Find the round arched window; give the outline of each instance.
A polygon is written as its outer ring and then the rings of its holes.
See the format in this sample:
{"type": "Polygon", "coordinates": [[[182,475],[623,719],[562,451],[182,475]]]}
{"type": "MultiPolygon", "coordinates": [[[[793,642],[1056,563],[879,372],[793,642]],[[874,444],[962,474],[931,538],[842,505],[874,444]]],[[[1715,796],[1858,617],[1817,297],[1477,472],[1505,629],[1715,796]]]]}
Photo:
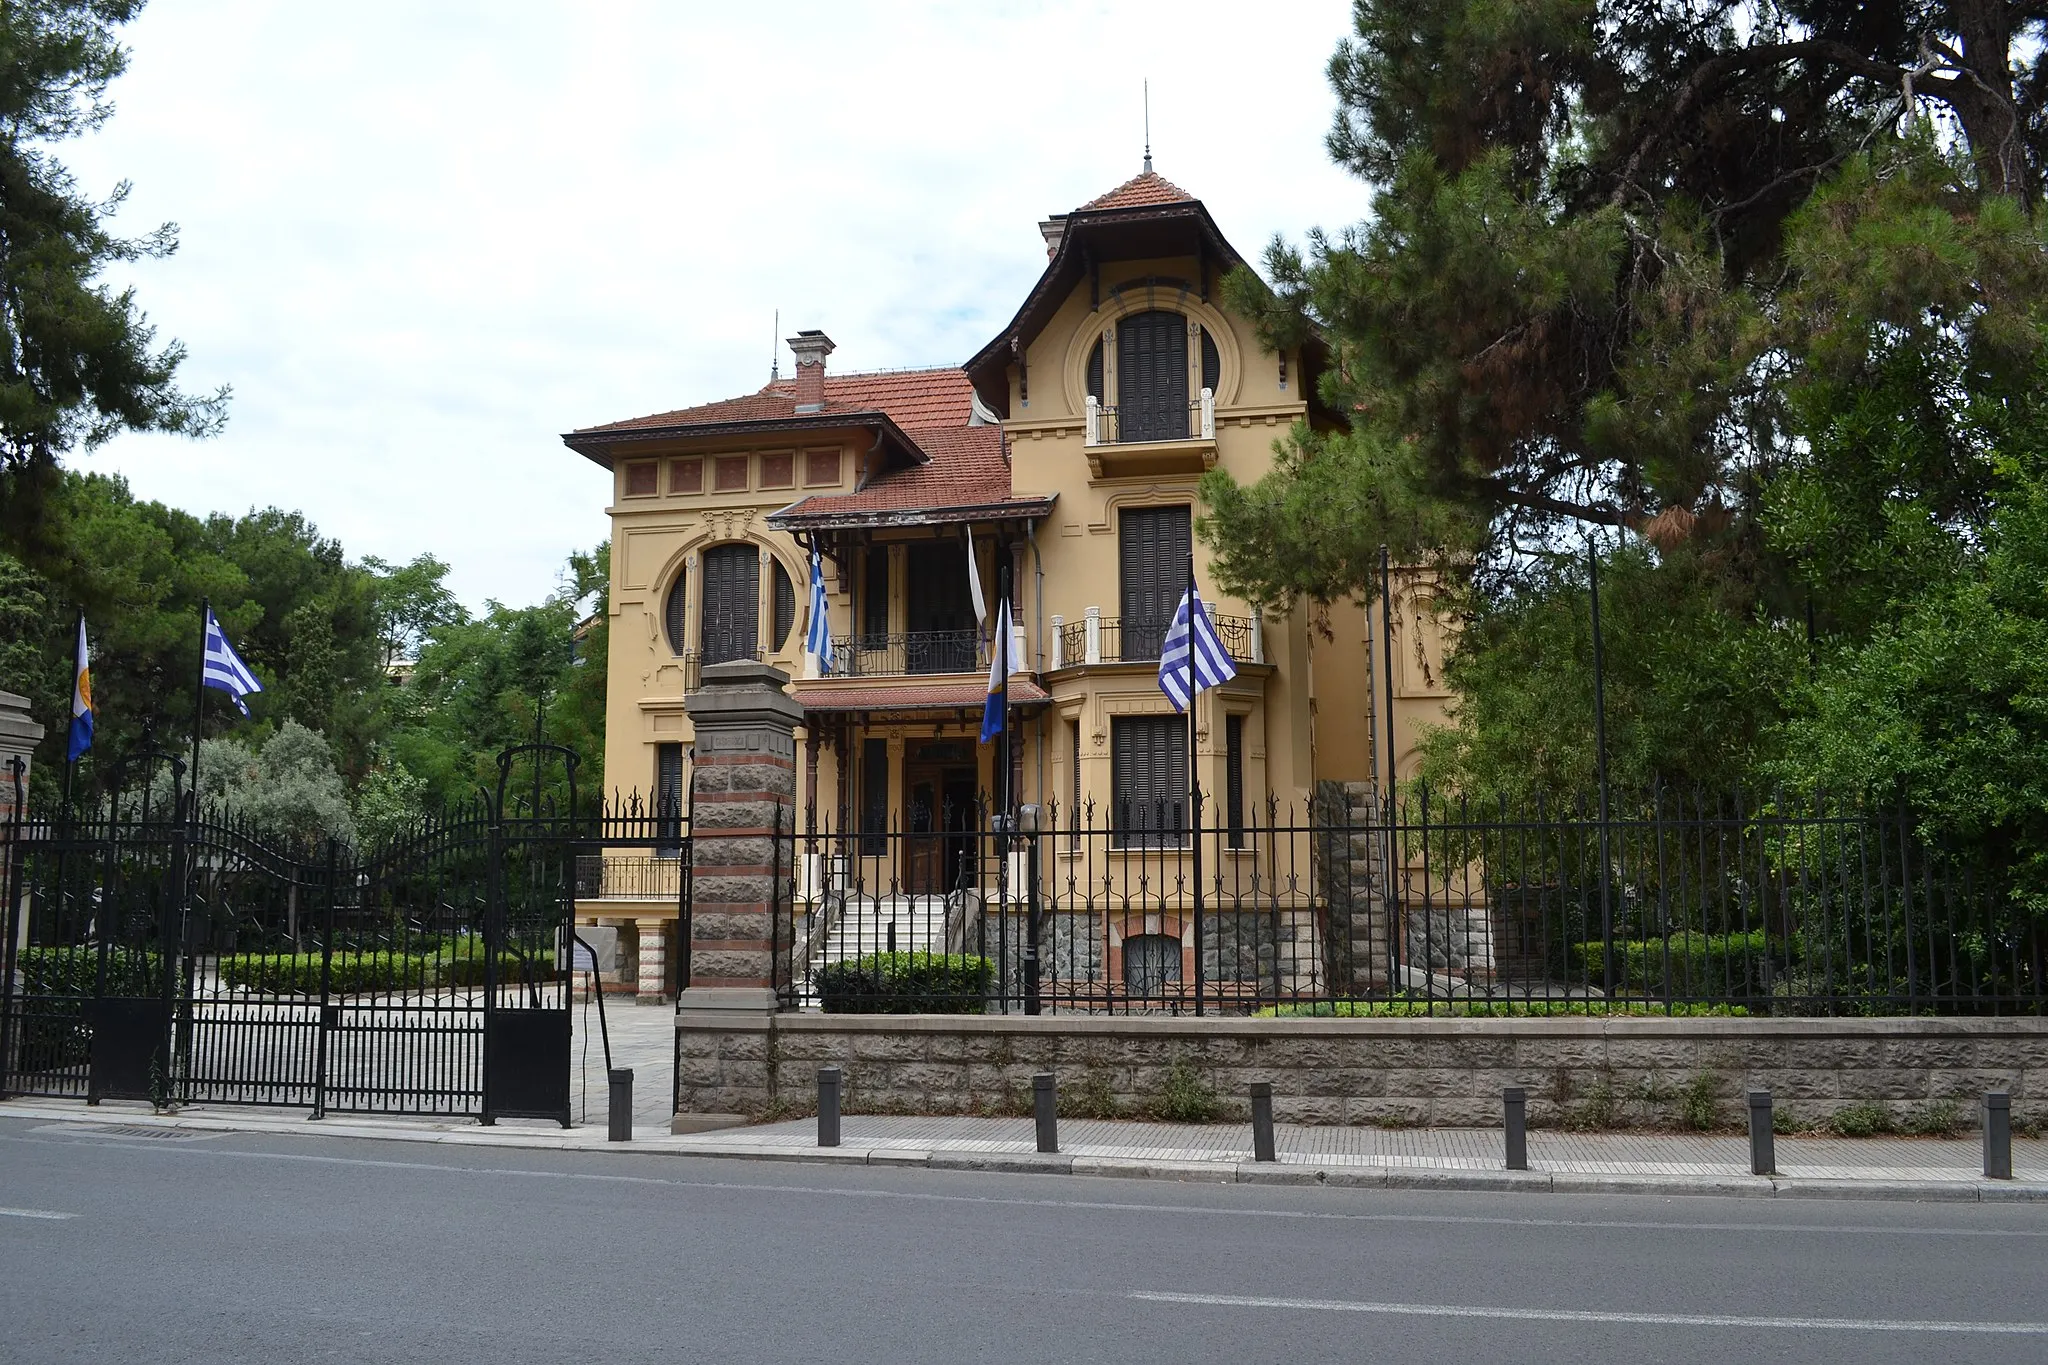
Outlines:
{"type": "Polygon", "coordinates": [[[687,569],[678,571],[665,600],[664,617],[666,633],[672,652],[679,656],[685,653],[687,636],[687,569]]]}

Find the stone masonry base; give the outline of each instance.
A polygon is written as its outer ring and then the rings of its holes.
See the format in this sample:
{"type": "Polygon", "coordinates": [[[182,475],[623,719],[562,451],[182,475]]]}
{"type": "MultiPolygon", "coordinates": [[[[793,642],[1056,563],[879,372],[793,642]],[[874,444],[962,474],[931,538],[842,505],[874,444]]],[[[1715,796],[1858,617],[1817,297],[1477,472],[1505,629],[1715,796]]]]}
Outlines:
{"type": "Polygon", "coordinates": [[[1903,1124],[1944,1112],[1972,1127],[1984,1091],[2009,1090],[2016,1124],[2048,1122],[2048,1019],[1213,1019],[1144,1017],[850,1016],[801,1013],[679,1022],[679,1113],[763,1116],[803,1112],[814,1104],[817,1066],[843,1067],[847,1113],[945,1114],[1027,1112],[1034,1072],[1057,1073],[1064,1102],[1136,1115],[1155,1107],[1177,1063],[1215,1094],[1217,1117],[1245,1118],[1251,1081],[1273,1082],[1275,1118],[1283,1122],[1489,1126],[1500,1122],[1502,1087],[1525,1086],[1533,1125],[1677,1123],[1687,1097],[1708,1103],[1718,1123],[1740,1123],[1743,1091],[1768,1088],[1780,1108],[1810,1124],[1852,1105],[1880,1105],[1903,1124]]]}

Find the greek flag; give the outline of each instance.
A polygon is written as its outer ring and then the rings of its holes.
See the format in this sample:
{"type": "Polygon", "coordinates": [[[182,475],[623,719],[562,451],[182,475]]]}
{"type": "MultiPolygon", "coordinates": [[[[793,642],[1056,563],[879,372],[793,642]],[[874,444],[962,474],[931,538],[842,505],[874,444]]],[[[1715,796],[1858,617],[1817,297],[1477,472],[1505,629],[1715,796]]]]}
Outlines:
{"type": "Polygon", "coordinates": [[[986,745],[1004,730],[1006,722],[1005,707],[1008,674],[1024,671],[1024,662],[1012,627],[1009,601],[1005,598],[999,600],[996,616],[996,631],[990,647],[991,661],[980,741],[986,745]]]}
{"type": "Polygon", "coordinates": [[[229,642],[209,607],[205,616],[202,680],[204,685],[228,692],[244,716],[250,714],[243,697],[264,690],[229,642]]]}
{"type": "Polygon", "coordinates": [[[805,642],[805,652],[815,660],[815,671],[819,677],[831,673],[835,661],[834,647],[830,632],[828,600],[823,578],[820,552],[814,548],[811,558],[809,609],[809,620],[805,642]]]}
{"type": "Polygon", "coordinates": [[[1237,676],[1234,666],[1220,642],[1195,590],[1191,587],[1181,598],[1172,626],[1164,639],[1157,682],[1177,712],[1186,712],[1194,693],[1221,685],[1237,676]]]}

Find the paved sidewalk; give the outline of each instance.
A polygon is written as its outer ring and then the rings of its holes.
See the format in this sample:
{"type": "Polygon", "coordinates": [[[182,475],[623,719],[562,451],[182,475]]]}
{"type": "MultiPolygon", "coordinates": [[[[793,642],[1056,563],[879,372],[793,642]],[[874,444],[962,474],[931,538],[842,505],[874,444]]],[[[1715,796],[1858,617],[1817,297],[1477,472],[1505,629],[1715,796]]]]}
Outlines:
{"type": "Polygon", "coordinates": [[[594,1095],[594,1124],[569,1129],[509,1119],[489,1129],[472,1122],[348,1116],[309,1122],[303,1112],[208,1106],[155,1116],[145,1105],[22,1099],[0,1102],[0,1118],[30,1119],[124,1139],[198,1140],[223,1132],[319,1135],[518,1149],[597,1150],[648,1156],[700,1156],[1249,1183],[1563,1192],[2020,1201],[2048,1202],[2048,1142],[2014,1140],[2014,1181],[1984,1180],[1978,1140],[1777,1138],[1777,1176],[1750,1176],[1746,1140],[1738,1136],[1529,1133],[1530,1171],[1506,1171],[1500,1130],[1394,1130],[1276,1125],[1277,1162],[1253,1162],[1249,1124],[1184,1125],[1063,1119],[1058,1154],[1039,1154],[1029,1119],[845,1117],[839,1148],[819,1148],[811,1119],[676,1136],[660,1124],[638,1122],[631,1144],[609,1144],[594,1095]]]}

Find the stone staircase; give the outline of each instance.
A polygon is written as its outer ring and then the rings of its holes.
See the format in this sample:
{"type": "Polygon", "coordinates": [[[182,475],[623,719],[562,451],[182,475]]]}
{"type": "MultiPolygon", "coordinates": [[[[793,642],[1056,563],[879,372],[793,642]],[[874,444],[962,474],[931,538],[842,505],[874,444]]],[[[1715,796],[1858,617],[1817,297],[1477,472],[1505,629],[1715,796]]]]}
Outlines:
{"type": "Polygon", "coordinates": [[[872,954],[892,951],[940,954],[958,950],[957,943],[949,947],[949,937],[957,937],[965,923],[958,900],[937,894],[869,896],[834,894],[819,924],[823,931],[818,941],[804,946],[799,999],[804,1007],[817,1004],[810,973],[832,964],[872,954]]]}

